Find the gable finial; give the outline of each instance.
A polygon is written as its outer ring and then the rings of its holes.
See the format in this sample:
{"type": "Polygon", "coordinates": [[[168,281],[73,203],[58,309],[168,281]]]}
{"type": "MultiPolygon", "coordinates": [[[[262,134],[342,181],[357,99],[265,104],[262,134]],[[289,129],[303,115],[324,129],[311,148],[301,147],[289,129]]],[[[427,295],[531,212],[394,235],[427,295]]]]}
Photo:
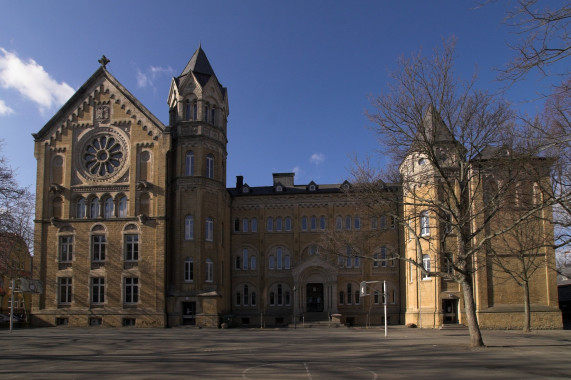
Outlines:
{"type": "Polygon", "coordinates": [[[102,55],[102,58],[97,61],[103,66],[103,68],[107,69],[106,68],[106,65],[111,61],[104,55],[102,55]]]}

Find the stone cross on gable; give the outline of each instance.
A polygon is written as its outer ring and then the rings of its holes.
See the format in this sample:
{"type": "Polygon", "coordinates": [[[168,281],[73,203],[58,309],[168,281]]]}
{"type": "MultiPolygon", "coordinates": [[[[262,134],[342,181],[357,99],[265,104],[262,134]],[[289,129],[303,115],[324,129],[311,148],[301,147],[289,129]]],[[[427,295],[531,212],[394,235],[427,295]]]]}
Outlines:
{"type": "Polygon", "coordinates": [[[111,61],[104,55],[102,55],[102,58],[97,61],[104,67],[102,68],[106,68],[106,65],[111,61]]]}

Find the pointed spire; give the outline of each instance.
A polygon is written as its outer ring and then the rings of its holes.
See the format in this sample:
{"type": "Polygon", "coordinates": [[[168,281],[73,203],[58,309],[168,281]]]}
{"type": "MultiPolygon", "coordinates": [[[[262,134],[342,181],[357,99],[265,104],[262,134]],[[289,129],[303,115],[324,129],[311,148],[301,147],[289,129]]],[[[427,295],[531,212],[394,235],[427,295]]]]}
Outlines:
{"type": "Polygon", "coordinates": [[[215,74],[207,58],[205,53],[202,48],[200,43],[198,48],[193,55],[180,76],[187,74],[191,71],[195,73],[203,74],[211,76],[215,74]]]}

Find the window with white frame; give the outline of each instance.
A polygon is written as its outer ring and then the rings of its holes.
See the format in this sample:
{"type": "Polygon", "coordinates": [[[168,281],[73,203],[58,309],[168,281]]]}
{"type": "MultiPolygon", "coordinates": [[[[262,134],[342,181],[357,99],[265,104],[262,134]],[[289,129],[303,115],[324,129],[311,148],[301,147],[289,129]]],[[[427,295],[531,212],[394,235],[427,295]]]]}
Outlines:
{"type": "Polygon", "coordinates": [[[139,277],[124,277],[124,304],[137,304],[139,300],[139,277]]]}
{"type": "MultiPolygon", "coordinates": [[[[422,256],[423,260],[423,268],[424,268],[426,272],[430,272],[430,257],[427,253],[422,256]]],[[[429,274],[423,273],[422,276],[423,279],[428,279],[430,278],[429,274]]]]}
{"type": "Polygon", "coordinates": [[[207,218],[206,220],[205,239],[207,241],[213,241],[213,219],[211,218],[207,218]]]}
{"type": "Polygon", "coordinates": [[[73,236],[70,235],[66,236],[59,236],[59,262],[66,263],[71,262],[73,258],[73,236]]]}
{"type": "Polygon", "coordinates": [[[184,281],[187,282],[193,282],[194,277],[193,264],[193,258],[188,256],[185,260],[184,265],[184,281]]]}
{"type": "Polygon", "coordinates": [[[124,235],[124,247],[125,261],[139,261],[139,235],[130,233],[124,235]]]}
{"type": "Polygon", "coordinates": [[[429,215],[428,211],[423,211],[420,215],[421,237],[422,236],[427,236],[430,234],[429,219],[429,215]]]}
{"type": "Polygon", "coordinates": [[[194,219],[192,215],[189,215],[185,217],[185,228],[184,232],[185,240],[193,240],[194,238],[194,219]]]}
{"type": "Polygon", "coordinates": [[[72,277],[58,277],[58,304],[71,304],[72,300],[72,277]]]}
{"type": "Polygon", "coordinates": [[[193,151],[187,151],[185,155],[185,175],[188,176],[193,176],[194,174],[194,155],[193,151]]]}
{"type": "Polygon", "coordinates": [[[206,282],[212,282],[214,281],[213,262],[210,258],[206,259],[206,282]]]}
{"type": "Polygon", "coordinates": [[[207,178],[213,179],[214,177],[214,156],[210,154],[206,156],[206,174],[207,178]]]}
{"type": "Polygon", "coordinates": [[[105,281],[104,277],[91,277],[91,304],[103,304],[105,301],[105,281]]]}

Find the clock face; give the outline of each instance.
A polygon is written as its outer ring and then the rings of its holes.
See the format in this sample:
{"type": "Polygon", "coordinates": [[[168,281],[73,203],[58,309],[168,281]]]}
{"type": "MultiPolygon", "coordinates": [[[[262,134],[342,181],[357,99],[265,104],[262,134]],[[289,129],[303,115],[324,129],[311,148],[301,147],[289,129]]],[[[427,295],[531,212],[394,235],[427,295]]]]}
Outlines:
{"type": "Polygon", "coordinates": [[[109,182],[125,173],[127,169],[128,153],[128,146],[126,136],[113,128],[107,127],[99,127],[81,138],[79,145],[78,173],[86,180],[90,182],[109,182]]]}

